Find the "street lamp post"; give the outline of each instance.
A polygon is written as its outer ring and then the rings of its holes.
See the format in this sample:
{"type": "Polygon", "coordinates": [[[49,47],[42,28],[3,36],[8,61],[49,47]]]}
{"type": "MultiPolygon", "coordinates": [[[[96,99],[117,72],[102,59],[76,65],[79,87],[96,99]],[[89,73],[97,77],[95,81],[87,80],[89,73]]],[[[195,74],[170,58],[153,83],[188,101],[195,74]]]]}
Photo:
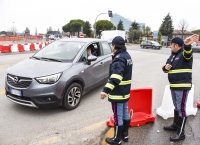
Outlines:
{"type": "Polygon", "coordinates": [[[97,19],[99,15],[104,14],[108,14],[110,18],[111,16],[112,18],[112,11],[108,10],[108,13],[101,13],[96,17],[94,27],[94,39],[96,36],[96,19],[97,19]]]}

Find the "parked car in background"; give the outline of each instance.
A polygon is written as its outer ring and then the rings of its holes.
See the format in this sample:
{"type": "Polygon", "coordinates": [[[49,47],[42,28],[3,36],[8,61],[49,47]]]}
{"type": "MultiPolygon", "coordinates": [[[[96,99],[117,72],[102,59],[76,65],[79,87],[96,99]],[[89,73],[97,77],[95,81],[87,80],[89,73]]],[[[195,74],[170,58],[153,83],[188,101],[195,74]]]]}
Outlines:
{"type": "Polygon", "coordinates": [[[79,105],[81,101],[82,95],[107,82],[109,75],[109,66],[112,60],[112,53],[111,48],[107,41],[99,39],[81,38],[74,38],[70,39],[61,39],[53,42],[46,46],[38,52],[31,57],[24,60],[18,63],[11,67],[7,71],[7,75],[5,81],[5,85],[6,95],[9,100],[15,103],[31,107],[52,107],[61,106],[66,109],[69,110],[75,109],[79,105]],[[88,56],[87,51],[88,46],[90,46],[93,55],[88,56]]]}
{"type": "Polygon", "coordinates": [[[196,52],[200,52],[200,44],[195,44],[197,45],[192,45],[192,50],[196,52]]]}
{"type": "Polygon", "coordinates": [[[142,41],[140,45],[141,48],[148,48],[157,49],[161,49],[162,47],[163,46],[158,43],[159,42],[147,40],[146,41],[142,41]]]}

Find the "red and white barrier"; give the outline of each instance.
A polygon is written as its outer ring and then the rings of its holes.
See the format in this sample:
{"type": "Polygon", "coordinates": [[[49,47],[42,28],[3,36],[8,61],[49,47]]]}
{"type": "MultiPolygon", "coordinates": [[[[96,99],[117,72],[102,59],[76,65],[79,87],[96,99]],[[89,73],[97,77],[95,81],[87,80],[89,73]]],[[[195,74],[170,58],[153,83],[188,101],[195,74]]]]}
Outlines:
{"type": "MultiPolygon", "coordinates": [[[[130,126],[133,127],[145,125],[148,122],[154,122],[156,117],[156,116],[152,111],[152,88],[140,88],[136,89],[131,89],[130,96],[130,98],[128,102],[128,111],[130,115],[131,120],[130,121],[130,126]]],[[[114,125],[114,118],[112,115],[109,120],[106,121],[107,126],[113,127],[114,125]]]]}
{"type": "Polygon", "coordinates": [[[22,44],[18,44],[4,45],[0,45],[0,53],[4,53],[17,52],[32,51],[39,50],[46,46],[47,45],[51,43],[49,42],[43,42],[41,43],[34,43],[22,44]]]}
{"type": "Polygon", "coordinates": [[[11,47],[11,52],[19,52],[18,45],[17,44],[13,44],[11,47]]]}

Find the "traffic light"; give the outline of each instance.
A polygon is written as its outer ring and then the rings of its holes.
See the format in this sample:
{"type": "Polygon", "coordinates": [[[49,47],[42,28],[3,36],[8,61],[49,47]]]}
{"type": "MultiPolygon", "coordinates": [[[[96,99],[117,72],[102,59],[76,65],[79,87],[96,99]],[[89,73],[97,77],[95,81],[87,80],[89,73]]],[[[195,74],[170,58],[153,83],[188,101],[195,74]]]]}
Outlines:
{"type": "Polygon", "coordinates": [[[112,12],[113,11],[108,10],[108,13],[109,17],[113,17],[112,12]]]}

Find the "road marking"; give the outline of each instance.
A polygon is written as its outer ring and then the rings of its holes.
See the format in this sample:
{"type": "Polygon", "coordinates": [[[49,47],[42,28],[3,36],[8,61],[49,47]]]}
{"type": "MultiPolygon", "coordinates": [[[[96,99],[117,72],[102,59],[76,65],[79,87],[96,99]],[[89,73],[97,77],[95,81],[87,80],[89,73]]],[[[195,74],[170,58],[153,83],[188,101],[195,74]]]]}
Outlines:
{"type": "Polygon", "coordinates": [[[12,59],[14,58],[3,61],[5,62],[11,62],[17,59],[12,59]]]}
{"type": "Polygon", "coordinates": [[[62,140],[63,139],[59,136],[54,136],[56,137],[52,137],[41,141],[36,144],[37,145],[46,145],[56,143],[62,140]]]}
{"type": "Polygon", "coordinates": [[[0,94],[1,95],[5,94],[5,90],[3,91],[1,91],[0,94]]]}
{"type": "Polygon", "coordinates": [[[6,68],[6,66],[0,66],[0,68],[6,68]]]}
{"type": "Polygon", "coordinates": [[[108,145],[105,140],[107,138],[112,138],[114,135],[114,127],[113,127],[109,129],[104,136],[102,141],[101,144],[102,145],[108,145]]]}
{"type": "Polygon", "coordinates": [[[98,129],[105,125],[105,121],[101,122],[100,122],[86,127],[79,130],[73,131],[68,134],[60,135],[61,136],[56,136],[46,139],[40,141],[34,144],[35,145],[46,145],[60,142],[63,138],[64,139],[68,138],[73,135],[76,135],[77,133],[81,133],[89,131],[98,129]]]}

